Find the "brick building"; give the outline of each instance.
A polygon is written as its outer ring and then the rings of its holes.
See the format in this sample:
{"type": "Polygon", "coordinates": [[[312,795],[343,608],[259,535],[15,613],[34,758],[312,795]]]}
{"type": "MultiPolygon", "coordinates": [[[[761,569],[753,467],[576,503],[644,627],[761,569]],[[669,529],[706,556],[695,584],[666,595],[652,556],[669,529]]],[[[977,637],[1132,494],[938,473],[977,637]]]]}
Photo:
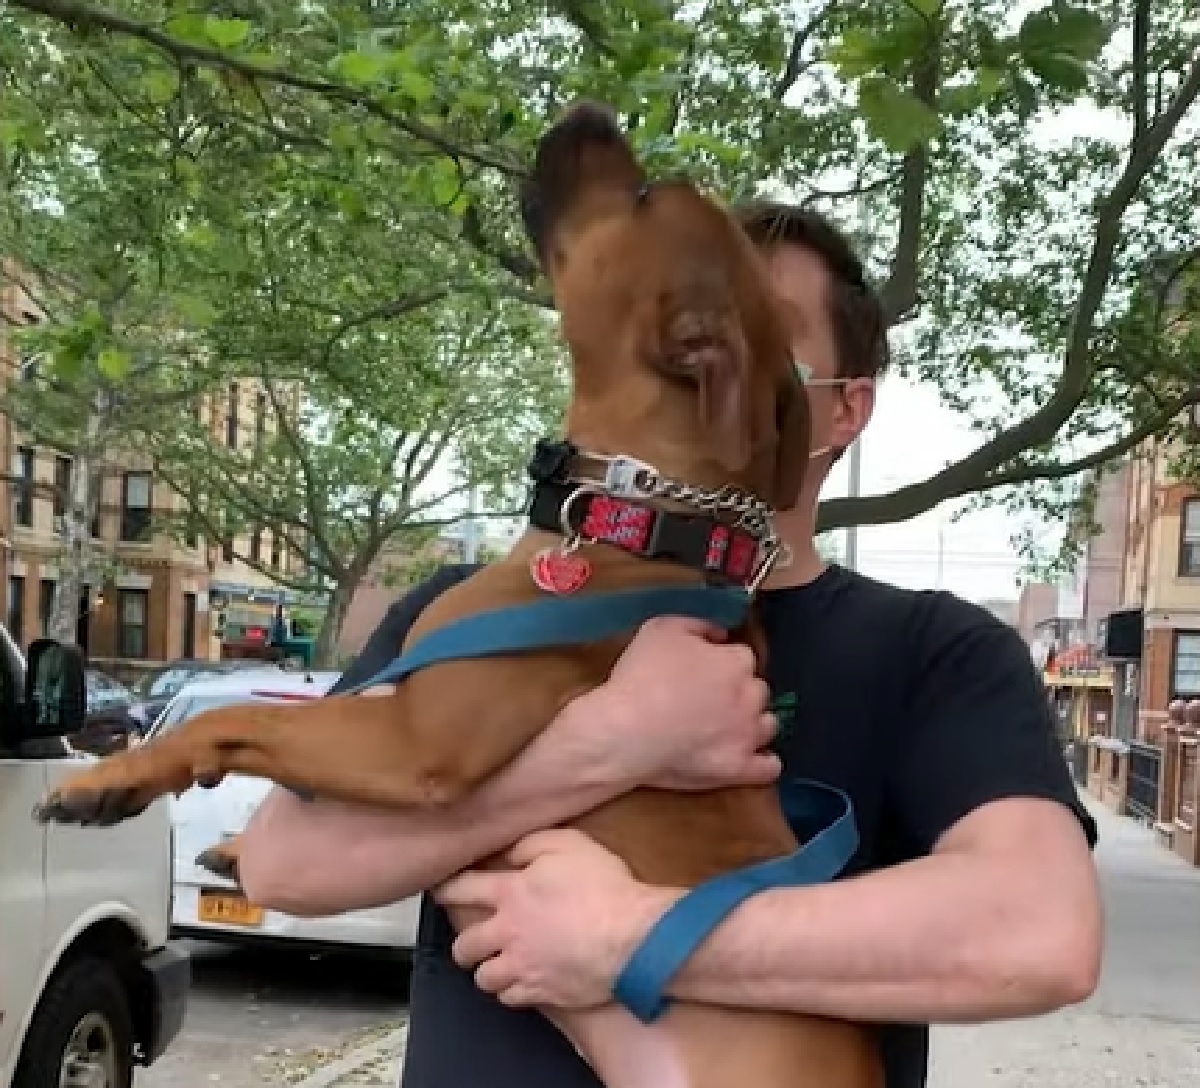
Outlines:
{"type": "MultiPolygon", "coordinates": [[[[153,476],[146,458],[114,451],[99,469],[100,507],[91,528],[93,552],[104,557],[109,573],[90,579],[80,597],[76,638],[92,662],[128,676],[152,664],[180,657],[214,658],[229,653],[231,639],[253,623],[268,627],[279,592],[271,580],[233,558],[229,548],[198,537],[182,545],[151,530],[155,515],[178,509],[179,498],[153,476]],[[219,613],[226,621],[227,632],[213,621],[219,613]]],[[[0,579],[5,589],[5,624],[23,647],[45,633],[57,580],[71,458],[57,450],[35,447],[0,410],[0,456],[7,471],[0,473],[0,579]]],[[[8,330],[41,320],[36,304],[13,283],[0,285],[0,403],[8,384],[27,374],[8,330]]],[[[230,442],[251,441],[262,404],[253,386],[233,386],[204,406],[215,429],[222,428],[230,442]]],[[[295,560],[264,531],[257,545],[282,572],[295,560]]]]}
{"type": "Polygon", "coordinates": [[[1127,508],[1127,542],[1123,559],[1121,599],[1107,621],[1106,652],[1116,665],[1119,693],[1118,716],[1128,728],[1122,734],[1156,741],[1171,700],[1200,698],[1200,489],[1172,478],[1169,466],[1174,453],[1170,447],[1152,440],[1140,447],[1133,458],[1127,508]]]}

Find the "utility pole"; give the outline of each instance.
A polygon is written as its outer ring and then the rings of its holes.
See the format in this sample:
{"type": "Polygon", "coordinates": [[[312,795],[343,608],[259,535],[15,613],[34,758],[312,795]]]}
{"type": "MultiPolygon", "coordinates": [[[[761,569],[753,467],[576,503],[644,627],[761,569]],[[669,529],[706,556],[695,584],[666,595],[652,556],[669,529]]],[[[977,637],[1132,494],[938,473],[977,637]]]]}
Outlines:
{"type": "MultiPolygon", "coordinates": [[[[848,497],[857,498],[861,496],[861,479],[862,437],[860,436],[852,444],[848,451],[849,459],[849,480],[848,497]]],[[[844,563],[848,570],[855,571],[859,570],[858,555],[858,525],[850,525],[845,532],[845,550],[844,563]]]]}
{"type": "Polygon", "coordinates": [[[471,487],[468,492],[467,505],[467,513],[464,526],[464,563],[473,564],[477,563],[478,547],[478,527],[476,519],[478,499],[477,487],[471,487]]]}

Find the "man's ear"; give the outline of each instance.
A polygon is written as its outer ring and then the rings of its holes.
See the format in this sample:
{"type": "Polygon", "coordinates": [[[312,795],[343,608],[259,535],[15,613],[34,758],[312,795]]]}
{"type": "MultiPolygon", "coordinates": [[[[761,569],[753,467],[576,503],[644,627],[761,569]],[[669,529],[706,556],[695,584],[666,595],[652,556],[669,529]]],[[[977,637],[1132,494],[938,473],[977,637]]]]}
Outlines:
{"type": "Polygon", "coordinates": [[[646,179],[611,109],[587,101],[576,104],[544,135],[537,148],[533,168],[521,188],[520,207],[524,227],[539,256],[543,269],[548,272],[556,262],[558,239],[571,225],[602,204],[604,197],[626,201],[634,198],[646,179]]]}
{"type": "Polygon", "coordinates": [[[793,378],[784,382],[779,391],[776,406],[777,439],[773,505],[778,511],[792,508],[798,499],[809,465],[811,434],[810,406],[806,389],[800,381],[793,378]]]}

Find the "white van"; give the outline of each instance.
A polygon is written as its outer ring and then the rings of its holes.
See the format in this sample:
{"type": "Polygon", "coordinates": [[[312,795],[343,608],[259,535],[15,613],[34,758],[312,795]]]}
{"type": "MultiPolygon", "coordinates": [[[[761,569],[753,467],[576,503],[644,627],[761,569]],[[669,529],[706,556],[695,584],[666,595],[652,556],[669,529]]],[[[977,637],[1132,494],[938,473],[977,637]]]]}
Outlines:
{"type": "MultiPolygon", "coordinates": [[[[232,943],[279,944],[311,951],[353,952],[406,959],[415,945],[420,899],[418,895],[389,906],[320,917],[298,917],[250,903],[233,882],[215,875],[195,863],[200,853],[241,833],[249,819],[274,785],[266,779],[229,774],[215,788],[192,787],[171,802],[175,834],[173,935],[232,943]]],[[[219,678],[191,681],[172,699],[147,734],[148,739],[175,728],[202,711],[241,703],[306,701],[321,698],[339,678],[336,672],[293,672],[271,669],[239,671],[219,678]]]]}
{"type": "Polygon", "coordinates": [[[0,625],[0,1088],[130,1088],[134,1066],[155,1062],[182,1027],[190,982],[188,955],[168,943],[171,908],[171,828],[168,802],[157,802],[138,817],[111,828],[44,826],[33,819],[33,809],[51,787],[85,760],[64,738],[82,729],[85,699],[82,663],[77,651],[43,640],[30,646],[29,677],[18,647],[0,625]]]}

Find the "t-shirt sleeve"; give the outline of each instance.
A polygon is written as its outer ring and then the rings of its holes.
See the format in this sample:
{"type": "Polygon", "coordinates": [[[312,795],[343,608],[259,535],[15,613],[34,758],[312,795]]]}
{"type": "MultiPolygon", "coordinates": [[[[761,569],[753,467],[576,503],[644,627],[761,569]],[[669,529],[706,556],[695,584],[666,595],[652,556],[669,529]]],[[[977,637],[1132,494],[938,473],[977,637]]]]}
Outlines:
{"type": "Polygon", "coordinates": [[[391,606],[357,657],[343,673],[336,684],[330,688],[329,694],[339,694],[367,682],[391,662],[397,656],[410,629],[424,609],[446,590],[470,576],[477,568],[465,565],[448,565],[440,568],[425,581],[417,585],[391,606]]]}
{"type": "Polygon", "coordinates": [[[1077,815],[1092,846],[1096,840],[1096,825],[1080,801],[1055,732],[1049,702],[1027,647],[1017,632],[980,609],[950,596],[933,596],[928,613],[916,626],[911,644],[916,658],[905,729],[897,735],[890,785],[893,808],[920,850],[928,852],[949,827],[982,805],[1005,798],[1030,797],[1058,801],[1077,815]]]}

